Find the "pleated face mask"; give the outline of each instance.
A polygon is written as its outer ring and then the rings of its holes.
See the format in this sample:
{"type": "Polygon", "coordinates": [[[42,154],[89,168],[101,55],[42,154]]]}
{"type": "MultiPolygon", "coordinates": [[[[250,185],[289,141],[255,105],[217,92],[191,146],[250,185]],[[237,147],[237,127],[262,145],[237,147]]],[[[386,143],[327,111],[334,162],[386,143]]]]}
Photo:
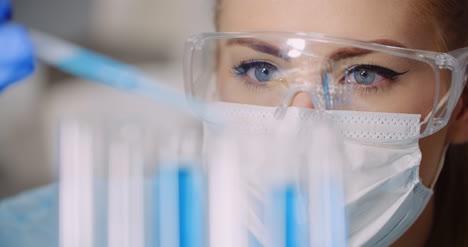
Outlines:
{"type": "Polygon", "coordinates": [[[324,151],[344,153],[346,157],[344,174],[346,202],[346,211],[349,220],[348,241],[349,246],[387,246],[399,238],[418,217],[432,194],[432,190],[423,186],[419,178],[421,155],[418,140],[433,134],[446,126],[468,78],[467,61],[468,47],[445,53],[410,49],[318,33],[302,33],[274,31],[252,31],[228,33],[207,33],[194,36],[187,41],[185,63],[185,86],[187,95],[218,106],[219,112],[230,126],[252,137],[259,133],[275,135],[274,121],[282,118],[302,121],[300,135],[314,129],[317,119],[327,118],[336,125],[344,138],[342,151],[326,144],[318,147],[324,151]]]}
{"type": "MultiPolygon", "coordinates": [[[[345,210],[349,221],[347,242],[349,246],[388,246],[396,240],[414,223],[425,207],[432,194],[432,190],[421,183],[419,176],[419,168],[421,160],[421,154],[418,144],[418,139],[408,139],[420,131],[420,116],[412,114],[378,113],[347,111],[321,111],[310,109],[290,107],[282,120],[299,122],[301,127],[295,131],[299,135],[307,135],[314,127],[314,123],[326,118],[334,124],[344,137],[343,148],[339,149],[333,146],[327,146],[326,142],[320,147],[325,153],[344,152],[345,159],[343,164],[345,205],[345,210]]],[[[252,136],[266,136],[275,135],[278,130],[273,123],[276,121],[274,107],[268,107],[226,103],[215,103],[214,107],[219,114],[231,127],[236,129],[239,135],[252,136]]],[[[205,137],[208,141],[213,136],[211,126],[205,125],[205,137]]],[[[262,173],[255,176],[261,177],[262,173]]]]}

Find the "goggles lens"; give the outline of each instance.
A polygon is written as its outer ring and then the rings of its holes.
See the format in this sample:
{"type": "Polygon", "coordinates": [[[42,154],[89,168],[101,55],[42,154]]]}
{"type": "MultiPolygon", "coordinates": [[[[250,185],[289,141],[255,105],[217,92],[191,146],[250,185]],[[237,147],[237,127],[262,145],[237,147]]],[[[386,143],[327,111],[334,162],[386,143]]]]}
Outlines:
{"type": "Polygon", "coordinates": [[[260,37],[224,37],[199,40],[192,50],[188,73],[190,94],[206,101],[217,101],[275,107],[280,105],[307,107],[324,110],[336,110],[390,113],[416,114],[420,115],[421,123],[433,112],[450,87],[451,75],[450,71],[436,68],[431,64],[415,55],[392,52],[377,45],[361,45],[351,42],[329,42],[322,40],[301,38],[258,36],[260,37]]]}

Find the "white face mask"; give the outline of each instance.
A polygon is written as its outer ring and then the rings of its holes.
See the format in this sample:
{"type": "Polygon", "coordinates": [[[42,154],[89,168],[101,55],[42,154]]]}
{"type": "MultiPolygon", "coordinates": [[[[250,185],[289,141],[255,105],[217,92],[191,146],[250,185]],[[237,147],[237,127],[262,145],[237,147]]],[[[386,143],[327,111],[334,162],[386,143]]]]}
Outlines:
{"type": "MultiPolygon", "coordinates": [[[[417,219],[425,207],[432,194],[432,190],[424,186],[419,179],[419,167],[421,160],[421,154],[417,140],[406,141],[412,136],[419,134],[420,128],[420,116],[410,114],[376,113],[349,111],[329,111],[332,121],[339,127],[346,139],[344,146],[347,160],[345,178],[346,213],[349,219],[348,246],[388,246],[399,238],[417,219]],[[392,144],[384,143],[392,140],[392,144]]],[[[223,119],[246,135],[261,134],[275,134],[271,122],[275,120],[274,113],[277,108],[227,103],[215,103],[215,107],[223,119]]],[[[313,109],[290,107],[284,118],[313,123],[319,117],[324,115],[313,109]]],[[[209,138],[209,130],[205,137],[209,138]]]]}

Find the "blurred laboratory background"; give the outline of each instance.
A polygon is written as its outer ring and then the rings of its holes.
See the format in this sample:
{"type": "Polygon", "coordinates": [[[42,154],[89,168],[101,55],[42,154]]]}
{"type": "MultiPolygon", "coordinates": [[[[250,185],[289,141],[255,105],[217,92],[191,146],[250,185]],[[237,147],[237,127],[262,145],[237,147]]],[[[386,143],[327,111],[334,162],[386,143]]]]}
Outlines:
{"type": "MultiPolygon", "coordinates": [[[[182,63],[184,42],[189,35],[201,32],[213,31],[213,0],[76,0],[72,1],[54,0],[13,0],[14,20],[29,28],[33,28],[73,42],[122,61],[136,66],[159,81],[166,83],[170,86],[182,90],[183,84],[182,63]]],[[[166,113],[154,102],[82,80],[39,63],[35,73],[27,79],[6,91],[0,97],[0,198],[14,195],[22,191],[50,183],[57,179],[57,167],[53,153],[54,139],[57,123],[63,115],[93,111],[119,114],[124,111],[160,118],[166,113]]]]}

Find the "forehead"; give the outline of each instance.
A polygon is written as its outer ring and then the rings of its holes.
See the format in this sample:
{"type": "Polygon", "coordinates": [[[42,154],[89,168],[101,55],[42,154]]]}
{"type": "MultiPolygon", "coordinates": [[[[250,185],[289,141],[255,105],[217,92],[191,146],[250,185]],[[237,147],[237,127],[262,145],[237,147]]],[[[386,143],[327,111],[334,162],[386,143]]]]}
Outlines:
{"type": "Polygon", "coordinates": [[[410,48],[432,50],[436,45],[432,26],[418,18],[415,9],[419,0],[289,0],[221,0],[219,5],[218,22],[219,31],[285,31],[314,32],[346,37],[363,40],[388,39],[393,39],[410,48]]]}

